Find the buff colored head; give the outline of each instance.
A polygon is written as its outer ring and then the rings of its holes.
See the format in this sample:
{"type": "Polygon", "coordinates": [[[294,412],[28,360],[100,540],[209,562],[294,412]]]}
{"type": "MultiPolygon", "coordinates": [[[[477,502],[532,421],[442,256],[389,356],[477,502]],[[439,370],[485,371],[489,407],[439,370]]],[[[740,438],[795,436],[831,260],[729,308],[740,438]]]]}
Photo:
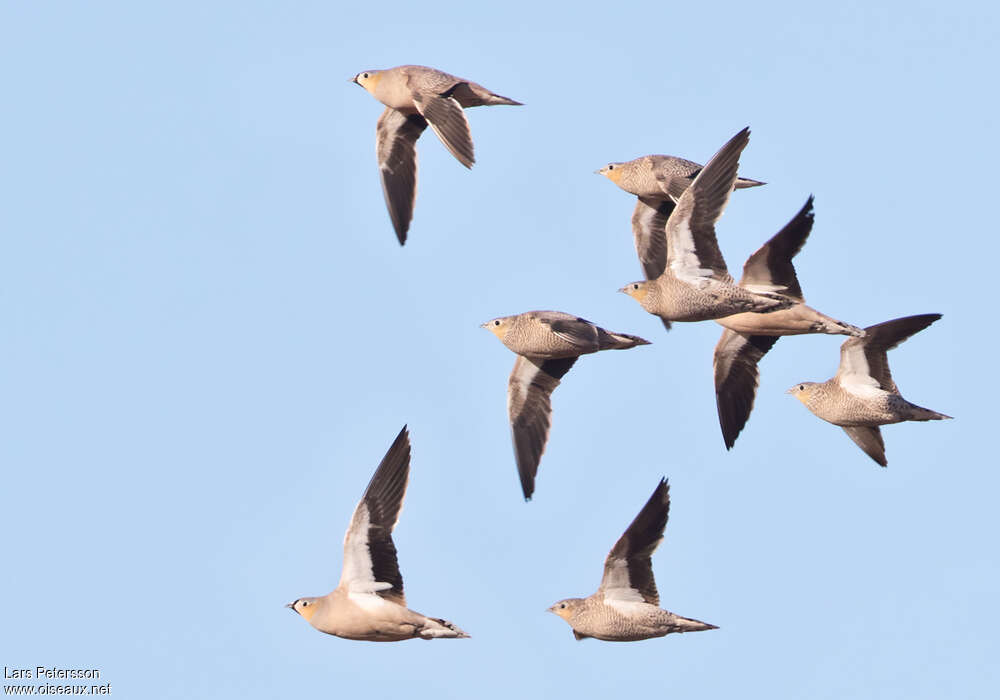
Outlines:
{"type": "Polygon", "coordinates": [[[574,615],[577,610],[585,601],[579,598],[571,598],[562,600],[549,607],[547,611],[555,614],[567,621],[574,615]]]}
{"type": "Polygon", "coordinates": [[[309,622],[315,613],[320,599],[315,597],[306,597],[298,599],[292,603],[287,604],[285,607],[289,608],[301,615],[305,619],[309,622]]]}
{"type": "Polygon", "coordinates": [[[610,163],[596,171],[594,173],[603,175],[616,184],[619,184],[625,163],[616,162],[618,163],[610,163]]]}
{"type": "Polygon", "coordinates": [[[491,320],[485,323],[481,324],[480,328],[485,328],[493,333],[496,337],[502,341],[510,327],[512,317],[499,317],[491,320]]]}
{"type": "Polygon", "coordinates": [[[370,93],[374,94],[377,85],[381,77],[382,71],[376,70],[369,70],[358,74],[351,80],[365,89],[370,93]]]}
{"type": "Polygon", "coordinates": [[[618,290],[618,291],[626,294],[633,298],[641,304],[646,297],[649,291],[650,283],[649,281],[642,281],[640,282],[633,282],[618,290]]]}
{"type": "Polygon", "coordinates": [[[808,400],[819,384],[815,382],[802,382],[787,390],[786,393],[793,395],[804,404],[808,405],[808,400]]]}

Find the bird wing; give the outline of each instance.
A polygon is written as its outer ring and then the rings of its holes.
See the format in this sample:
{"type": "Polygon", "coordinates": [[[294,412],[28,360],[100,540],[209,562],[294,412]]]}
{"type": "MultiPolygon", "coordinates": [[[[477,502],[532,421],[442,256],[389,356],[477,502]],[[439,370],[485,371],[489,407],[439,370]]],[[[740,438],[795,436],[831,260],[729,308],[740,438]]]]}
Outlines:
{"type": "Polygon", "coordinates": [[[866,454],[883,467],[887,466],[884,443],[880,430],[878,426],[867,427],[867,426],[846,427],[842,426],[845,432],[866,454]]]}
{"type": "Polygon", "coordinates": [[[916,333],[926,328],[940,318],[941,314],[923,314],[900,318],[867,327],[863,337],[851,337],[841,345],[841,361],[836,377],[841,386],[847,387],[853,385],[876,387],[888,392],[899,393],[892,378],[887,359],[887,351],[892,349],[916,333]]]}
{"type": "Polygon", "coordinates": [[[530,500],[534,490],[534,482],[540,460],[547,441],[550,424],[551,407],[550,398],[552,392],[576,361],[576,357],[545,360],[524,357],[519,355],[509,378],[507,404],[516,461],[525,500],[530,500]]]}
{"type": "Polygon", "coordinates": [[[753,408],[758,381],[758,363],[777,341],[779,336],[752,335],[747,336],[725,328],[715,349],[713,361],[718,418],[727,449],[732,449],[737,437],[745,425],[753,408]]]}
{"type": "Polygon", "coordinates": [[[581,353],[595,351],[599,345],[599,328],[585,319],[558,312],[550,312],[549,314],[539,315],[537,319],[553,333],[567,342],[580,349],[581,353]]]}
{"type": "Polygon", "coordinates": [[[749,128],[744,128],[724,145],[701,171],[680,198],[666,225],[668,265],[677,277],[690,283],[709,278],[729,282],[730,277],[717,242],[714,226],[726,205],[734,184],[740,156],[749,139],[749,128]]]}
{"type": "Polygon", "coordinates": [[[677,202],[702,169],[700,164],[685,159],[672,156],[652,156],[653,162],[653,173],[661,190],[671,198],[673,202],[677,202]]]}
{"type": "Polygon", "coordinates": [[[814,222],[813,198],[811,195],[806,203],[791,220],[748,259],[744,266],[740,286],[759,294],[778,293],[795,299],[800,302],[804,300],[792,261],[793,257],[800,251],[808,237],[814,222]]]}
{"type": "Polygon", "coordinates": [[[631,221],[636,251],[646,279],[655,279],[663,273],[667,263],[667,249],[666,224],[675,207],[673,200],[642,197],[638,197],[631,221]]]}
{"type": "Polygon", "coordinates": [[[668,518],[670,503],[668,482],[662,478],[650,498],[639,513],[613,547],[606,558],[604,572],[599,592],[603,592],[605,599],[627,602],[644,602],[654,605],[660,604],[651,565],[651,556],[661,541],[668,518]]]}
{"type": "Polygon", "coordinates": [[[473,143],[467,119],[459,102],[451,96],[413,90],[412,95],[418,110],[454,157],[466,167],[471,168],[475,160],[473,143]]]}
{"type": "Polygon", "coordinates": [[[417,182],[417,155],[415,145],[417,140],[427,126],[426,120],[418,114],[406,114],[387,107],[378,121],[376,131],[376,151],[385,201],[398,239],[401,245],[405,243],[413,212],[417,182]]]}
{"type": "Polygon", "coordinates": [[[340,586],[352,593],[374,593],[385,599],[405,606],[403,583],[391,534],[399,516],[409,476],[410,445],[407,429],[405,425],[381,461],[355,510],[344,540],[344,560],[340,586]]]}

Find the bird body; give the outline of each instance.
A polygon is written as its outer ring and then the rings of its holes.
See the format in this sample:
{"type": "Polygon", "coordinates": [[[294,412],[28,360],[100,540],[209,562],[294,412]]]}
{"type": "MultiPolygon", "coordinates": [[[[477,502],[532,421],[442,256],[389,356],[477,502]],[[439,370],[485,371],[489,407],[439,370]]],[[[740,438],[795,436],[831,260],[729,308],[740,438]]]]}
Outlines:
{"type": "Polygon", "coordinates": [[[312,604],[304,607],[301,611],[302,616],[315,628],[325,633],[351,640],[389,642],[417,638],[460,638],[468,636],[448,621],[428,617],[407,608],[403,605],[388,601],[371,592],[354,593],[339,588],[324,597],[312,599],[312,604]]]}
{"type": "Polygon", "coordinates": [[[404,426],[377,469],[355,511],[344,539],[344,558],[341,579],[335,590],[325,596],[300,598],[287,606],[299,614],[321,632],[353,640],[389,642],[415,638],[467,638],[467,634],[447,620],[428,617],[407,608],[396,550],[391,535],[400,513],[409,475],[410,446],[408,431],[404,426]]]}
{"type": "Polygon", "coordinates": [[[842,427],[869,427],[892,424],[908,421],[924,421],[945,419],[950,417],[911,403],[898,394],[870,384],[842,384],[835,378],[821,383],[802,383],[808,388],[801,392],[799,397],[807,408],[823,420],[842,427]]]}
{"type": "Polygon", "coordinates": [[[506,347],[516,353],[528,357],[550,359],[574,357],[609,349],[625,349],[649,343],[638,336],[610,332],[583,319],[566,313],[554,311],[532,311],[495,320],[483,325],[496,335],[506,347]],[[498,326],[497,321],[505,322],[498,326]]]}
{"type": "Polygon", "coordinates": [[[715,319],[717,323],[734,332],[746,335],[760,335],[781,336],[822,333],[826,334],[859,335],[863,333],[861,329],[828,316],[803,303],[797,303],[790,307],[765,314],[746,312],[715,319]]]}
{"type": "Polygon", "coordinates": [[[636,641],[677,633],[718,629],[714,625],[679,616],[659,607],[659,597],[652,571],[651,556],[662,540],[670,508],[669,484],[662,479],[645,505],[613,547],[606,558],[604,574],[598,591],[589,597],[563,599],[548,609],[569,623],[577,640],[590,637],[607,641],[636,641]]]}
{"type": "MultiPolygon", "coordinates": [[[[644,156],[625,162],[610,163],[596,172],[605,176],[625,191],[640,197],[669,198],[676,202],[703,168],[702,164],[674,156],[653,154],[644,156]]],[[[766,183],[745,178],[737,178],[734,184],[735,189],[759,186],[766,183]]]]}
{"type": "MultiPolygon", "coordinates": [[[[654,605],[639,601],[621,601],[609,600],[600,592],[583,599],[569,599],[569,615],[559,615],[571,623],[576,639],[594,638],[606,641],[637,641],[664,636],[671,633],[710,630],[718,627],[696,620],[682,617],[654,605]]],[[[563,611],[553,610],[558,614],[563,611]]]]}
{"type": "Polygon", "coordinates": [[[530,500],[533,494],[538,466],[547,442],[551,418],[551,393],[580,356],[610,349],[628,349],[649,342],[637,336],[610,332],[580,317],[558,311],[531,311],[516,315],[496,318],[480,326],[489,330],[518,356],[508,381],[507,406],[518,472],[525,500],[530,500]]]}
{"type": "Polygon", "coordinates": [[[451,154],[468,169],[475,163],[474,148],[464,108],[487,105],[521,105],[516,101],[494,93],[478,84],[430,67],[414,65],[405,65],[389,69],[364,71],[352,79],[386,107],[376,126],[376,154],[381,176],[384,197],[399,243],[405,244],[412,216],[416,193],[417,175],[416,141],[429,124],[451,154]]]}
{"type": "Polygon", "coordinates": [[[790,307],[791,303],[775,296],[757,294],[736,286],[731,279],[681,278],[668,269],[656,279],[633,283],[620,290],[637,300],[646,311],[670,322],[693,322],[717,319],[721,317],[748,312],[762,313],[790,307]]]}
{"type": "Polygon", "coordinates": [[[925,314],[896,319],[864,328],[864,337],[853,337],[842,343],[840,365],[834,378],[823,382],[803,382],[788,390],[818,417],[843,428],[849,437],[867,454],[882,467],[887,466],[884,443],[879,426],[907,421],[923,421],[949,419],[947,415],[913,404],[902,397],[891,375],[886,352],[941,318],[940,314],[925,314]]]}

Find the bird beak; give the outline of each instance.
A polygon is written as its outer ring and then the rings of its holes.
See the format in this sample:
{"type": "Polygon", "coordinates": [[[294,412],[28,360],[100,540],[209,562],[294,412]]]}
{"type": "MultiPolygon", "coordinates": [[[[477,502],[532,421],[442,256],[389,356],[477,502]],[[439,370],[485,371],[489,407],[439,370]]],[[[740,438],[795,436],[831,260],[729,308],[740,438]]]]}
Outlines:
{"type": "Polygon", "coordinates": [[[600,169],[593,171],[594,174],[602,174],[600,169]]]}
{"type": "Polygon", "coordinates": [[[627,287],[623,287],[617,290],[620,293],[628,293],[628,287],[626,286],[627,287]]]}
{"type": "Polygon", "coordinates": [[[357,80],[357,76],[355,76],[351,78],[350,77],[349,82],[360,85],[357,80]]]}
{"type": "Polygon", "coordinates": [[[795,390],[795,387],[792,387],[784,392],[784,393],[789,394],[793,394],[795,390]]]}
{"type": "Polygon", "coordinates": [[[294,604],[295,603],[290,603],[283,606],[294,611],[295,611],[294,604]]]}

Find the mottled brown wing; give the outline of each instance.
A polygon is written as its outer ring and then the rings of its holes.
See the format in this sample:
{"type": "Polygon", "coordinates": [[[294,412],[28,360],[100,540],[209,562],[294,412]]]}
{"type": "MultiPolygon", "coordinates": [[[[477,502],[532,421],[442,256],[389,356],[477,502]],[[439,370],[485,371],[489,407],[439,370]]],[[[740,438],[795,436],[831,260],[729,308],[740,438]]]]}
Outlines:
{"type": "Polygon", "coordinates": [[[631,221],[636,251],[646,279],[654,279],[660,276],[666,267],[667,259],[667,247],[666,224],[675,207],[672,200],[638,197],[631,221]]]}
{"type": "Polygon", "coordinates": [[[516,462],[525,500],[530,500],[535,487],[534,483],[540,460],[546,445],[550,425],[551,405],[550,398],[552,392],[576,361],[575,357],[570,358],[543,360],[518,356],[509,380],[507,403],[516,462]]]}
{"type": "Polygon", "coordinates": [[[887,466],[884,443],[880,430],[878,426],[870,427],[860,426],[858,427],[842,427],[845,432],[863,451],[877,463],[883,467],[887,466]]]}
{"type": "Polygon", "coordinates": [[[689,282],[708,277],[729,282],[730,278],[717,241],[714,226],[723,211],[733,189],[741,153],[749,141],[749,128],[745,128],[729,140],[713,157],[682,195],[666,225],[668,258],[667,263],[677,277],[689,282]]]}
{"type": "Polygon", "coordinates": [[[475,161],[473,144],[469,127],[464,111],[458,101],[452,97],[429,94],[413,93],[414,101],[421,115],[426,119],[441,141],[457,160],[470,169],[475,161]]]}
{"type": "Polygon", "coordinates": [[[593,352],[599,349],[599,330],[597,326],[583,318],[562,315],[555,317],[539,315],[538,320],[548,327],[550,331],[579,349],[581,354],[593,352]]]}
{"type": "Polygon", "coordinates": [[[407,115],[388,107],[378,120],[376,132],[376,151],[384,197],[397,237],[401,245],[405,244],[413,212],[417,182],[417,156],[415,146],[417,140],[427,126],[427,122],[418,114],[407,115]]]}
{"type": "Polygon", "coordinates": [[[841,361],[836,377],[841,384],[856,382],[875,381],[884,390],[898,394],[898,390],[892,378],[887,359],[887,351],[892,349],[916,333],[924,329],[941,318],[941,314],[925,314],[899,318],[864,328],[866,336],[859,338],[853,337],[844,342],[841,347],[841,361]]]}
{"type": "Polygon", "coordinates": [[[604,573],[599,591],[607,598],[625,601],[642,601],[654,605],[660,604],[651,565],[651,556],[661,541],[668,518],[670,505],[669,486],[665,478],[661,480],[648,501],[611,550],[606,558],[604,573]]]}
{"type": "Polygon", "coordinates": [[[391,534],[399,516],[409,476],[410,447],[408,431],[405,425],[378,466],[354,513],[344,541],[344,562],[340,585],[354,592],[368,592],[405,606],[403,583],[391,534]]]}
{"type": "Polygon", "coordinates": [[[713,362],[718,416],[726,448],[731,449],[748,419],[753,407],[758,383],[758,362],[773,346],[778,340],[778,336],[747,336],[725,328],[715,349],[713,362]]]}
{"type": "Polygon", "coordinates": [[[770,239],[748,259],[744,266],[740,286],[757,293],[779,293],[804,303],[804,298],[798,281],[792,259],[801,249],[809,236],[814,222],[813,198],[811,195],[805,204],[787,225],[770,239]]]}

